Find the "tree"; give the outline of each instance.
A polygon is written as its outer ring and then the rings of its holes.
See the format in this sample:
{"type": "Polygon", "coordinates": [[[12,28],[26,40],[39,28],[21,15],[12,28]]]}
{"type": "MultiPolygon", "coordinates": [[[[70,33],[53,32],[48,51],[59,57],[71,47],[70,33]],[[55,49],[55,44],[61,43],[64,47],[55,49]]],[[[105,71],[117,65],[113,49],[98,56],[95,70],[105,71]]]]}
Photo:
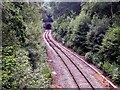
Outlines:
{"type": "Polygon", "coordinates": [[[86,40],[88,50],[95,52],[98,52],[99,50],[99,46],[101,45],[102,41],[103,38],[110,25],[109,24],[110,19],[109,21],[109,19],[105,17],[101,19],[97,16],[99,15],[94,15],[92,21],[91,19],[91,24],[89,24],[90,29],[89,33],[88,31],[86,36],[87,42],[86,40]]]}
{"type": "Polygon", "coordinates": [[[1,55],[2,59],[2,75],[0,75],[0,80],[2,77],[2,89],[11,89],[9,90],[28,88],[35,88],[46,87],[49,85],[50,75],[50,70],[48,69],[43,61],[44,61],[45,53],[45,49],[42,44],[40,36],[42,32],[42,20],[40,12],[38,6],[36,6],[36,3],[29,3],[29,4],[25,2],[3,2],[2,5],[3,6],[2,11],[2,56],[1,55]]]}
{"type": "Polygon", "coordinates": [[[112,28],[108,31],[103,40],[102,45],[99,52],[103,53],[104,55],[104,59],[110,60],[108,61],[112,63],[113,62],[114,62],[120,65],[120,45],[119,47],[120,43],[120,27],[118,26],[119,27],[112,28]]]}

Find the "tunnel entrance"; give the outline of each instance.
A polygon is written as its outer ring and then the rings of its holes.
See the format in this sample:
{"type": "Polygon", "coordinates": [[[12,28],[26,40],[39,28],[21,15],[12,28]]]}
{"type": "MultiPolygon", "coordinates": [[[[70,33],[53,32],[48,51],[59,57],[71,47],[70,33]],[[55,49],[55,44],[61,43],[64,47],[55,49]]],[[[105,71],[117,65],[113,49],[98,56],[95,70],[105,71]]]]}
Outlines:
{"type": "Polygon", "coordinates": [[[50,29],[52,28],[51,24],[53,23],[53,20],[51,15],[47,15],[43,20],[44,24],[43,28],[44,26],[44,28],[49,30],[50,29]]]}
{"type": "Polygon", "coordinates": [[[46,29],[51,29],[51,24],[47,24],[46,27],[46,29]]]}

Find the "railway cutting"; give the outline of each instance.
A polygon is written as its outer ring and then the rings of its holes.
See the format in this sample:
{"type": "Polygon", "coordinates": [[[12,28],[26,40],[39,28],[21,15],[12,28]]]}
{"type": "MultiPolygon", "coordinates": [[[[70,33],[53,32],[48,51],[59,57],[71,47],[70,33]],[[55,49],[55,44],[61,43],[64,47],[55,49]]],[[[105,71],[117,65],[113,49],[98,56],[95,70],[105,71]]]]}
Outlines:
{"type": "Polygon", "coordinates": [[[54,73],[53,74],[53,82],[56,87],[63,88],[76,88],[80,89],[84,88],[88,88],[92,90],[98,89],[99,88],[112,89],[117,88],[113,83],[98,71],[99,70],[95,68],[88,63],[82,58],[77,54],[67,48],[60,43],[55,40],[52,36],[52,31],[50,30],[45,30],[44,34],[43,35],[44,40],[46,44],[47,53],[48,57],[48,63],[52,69],[54,73]]]}

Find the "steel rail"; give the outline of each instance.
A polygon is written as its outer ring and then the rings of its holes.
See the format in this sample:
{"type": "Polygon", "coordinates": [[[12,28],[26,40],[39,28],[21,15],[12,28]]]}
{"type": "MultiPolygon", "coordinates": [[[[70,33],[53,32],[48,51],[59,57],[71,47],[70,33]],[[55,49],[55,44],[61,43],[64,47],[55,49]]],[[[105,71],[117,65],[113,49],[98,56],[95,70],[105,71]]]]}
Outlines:
{"type": "MultiPolygon", "coordinates": [[[[64,54],[72,63],[78,70],[83,76],[89,84],[93,90],[95,90],[93,86],[89,80],[84,74],[78,67],[67,54],[58,46],[49,38],[49,35],[48,36],[48,37],[50,41],[51,42],[64,54]]],[[[47,33],[49,34],[49,32],[47,33]]]]}
{"type": "Polygon", "coordinates": [[[54,50],[56,49],[49,43],[49,41],[47,37],[47,33],[45,33],[45,38],[50,46],[55,52],[56,54],[57,52],[57,54],[64,64],[68,70],[73,79],[79,90],[80,90],[80,88],[75,78],[74,77],[74,76],[68,66],[63,59],[59,54],[57,51],[58,50],[54,50]]]}
{"type": "MultiPolygon", "coordinates": [[[[61,45],[63,48],[74,56],[83,62],[93,70],[99,75],[106,81],[109,83],[109,86],[117,89],[119,87],[116,86],[109,80],[104,76],[97,70],[92,66],[85,61],[85,60],[80,57],[78,56],[80,55],[75,55],[78,53],[74,54],[73,51],[68,50],[66,47],[61,45]]],[[[57,40],[56,42],[58,43],[57,40]]],[[[50,32],[51,34],[51,31],[50,32]]]]}

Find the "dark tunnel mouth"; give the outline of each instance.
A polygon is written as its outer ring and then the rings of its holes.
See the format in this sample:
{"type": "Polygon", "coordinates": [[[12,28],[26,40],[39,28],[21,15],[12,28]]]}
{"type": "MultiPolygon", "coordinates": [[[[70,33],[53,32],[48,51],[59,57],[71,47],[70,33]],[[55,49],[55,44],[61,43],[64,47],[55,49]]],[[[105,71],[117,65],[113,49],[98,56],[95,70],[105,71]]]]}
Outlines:
{"type": "Polygon", "coordinates": [[[47,24],[46,27],[46,29],[51,29],[51,24],[47,24]]]}

